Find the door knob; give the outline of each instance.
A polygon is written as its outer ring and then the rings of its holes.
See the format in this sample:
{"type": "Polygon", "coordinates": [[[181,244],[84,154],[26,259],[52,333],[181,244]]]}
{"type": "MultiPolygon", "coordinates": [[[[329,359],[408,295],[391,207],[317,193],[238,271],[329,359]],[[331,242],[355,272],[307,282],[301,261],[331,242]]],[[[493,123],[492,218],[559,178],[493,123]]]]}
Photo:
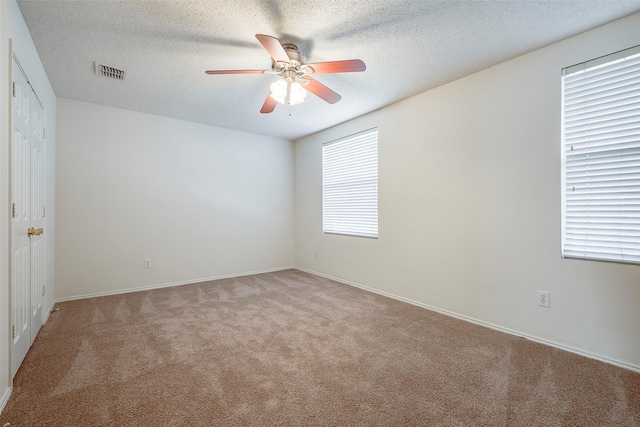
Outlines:
{"type": "Polygon", "coordinates": [[[44,231],[44,229],[43,228],[39,228],[37,229],[32,227],[28,229],[28,236],[37,235],[42,235],[44,231]]]}

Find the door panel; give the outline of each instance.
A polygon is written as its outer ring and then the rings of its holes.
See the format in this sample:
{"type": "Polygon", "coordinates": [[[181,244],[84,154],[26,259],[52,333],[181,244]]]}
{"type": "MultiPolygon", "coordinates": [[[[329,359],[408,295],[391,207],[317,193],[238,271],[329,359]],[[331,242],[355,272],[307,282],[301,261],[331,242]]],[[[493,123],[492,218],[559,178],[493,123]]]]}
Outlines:
{"type": "MultiPolygon", "coordinates": [[[[45,165],[44,158],[44,109],[32,90],[31,95],[31,202],[31,228],[44,230],[44,169],[45,165]]],[[[45,234],[31,235],[31,295],[30,342],[32,344],[42,324],[42,305],[44,285],[45,247],[44,243],[45,234]]]]}
{"type": "Polygon", "coordinates": [[[29,121],[31,109],[30,105],[31,89],[24,75],[14,59],[13,63],[12,74],[15,85],[15,95],[12,99],[11,130],[12,184],[12,199],[11,240],[12,250],[11,268],[12,324],[13,345],[12,360],[12,376],[16,373],[29,348],[31,341],[30,321],[31,303],[30,299],[31,251],[30,239],[27,233],[31,223],[30,164],[30,130],[29,121]]]}

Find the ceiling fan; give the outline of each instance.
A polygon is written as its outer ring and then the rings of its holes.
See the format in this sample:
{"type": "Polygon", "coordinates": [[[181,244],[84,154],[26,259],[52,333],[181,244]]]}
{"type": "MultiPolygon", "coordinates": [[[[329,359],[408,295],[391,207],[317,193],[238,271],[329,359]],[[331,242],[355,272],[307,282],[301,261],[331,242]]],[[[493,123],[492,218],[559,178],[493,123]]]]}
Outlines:
{"type": "Polygon", "coordinates": [[[305,64],[305,58],[298,50],[296,45],[288,43],[281,44],[277,38],[257,33],[256,37],[267,51],[273,60],[271,70],[208,70],[205,74],[268,74],[277,75],[282,78],[271,84],[269,93],[260,111],[264,114],[273,112],[278,102],[284,104],[294,105],[303,102],[308,91],[331,104],[338,102],[342,96],[310,76],[314,74],[326,74],[348,72],[361,72],[367,70],[364,62],[358,59],[305,64]]]}

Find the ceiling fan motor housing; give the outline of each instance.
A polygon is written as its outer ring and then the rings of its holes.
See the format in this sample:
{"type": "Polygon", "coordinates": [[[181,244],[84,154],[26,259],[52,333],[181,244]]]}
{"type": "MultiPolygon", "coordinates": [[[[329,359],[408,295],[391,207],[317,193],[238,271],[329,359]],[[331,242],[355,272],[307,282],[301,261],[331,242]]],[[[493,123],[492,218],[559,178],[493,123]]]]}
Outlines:
{"type": "Polygon", "coordinates": [[[282,46],[290,60],[293,66],[296,68],[305,63],[305,57],[299,51],[295,44],[287,43],[283,43],[282,46]]]}
{"type": "Polygon", "coordinates": [[[304,75],[313,70],[303,67],[306,60],[304,56],[299,51],[296,45],[289,43],[283,43],[282,47],[289,59],[290,63],[273,61],[272,66],[272,70],[283,78],[287,82],[291,83],[296,81],[304,85],[308,83],[308,79],[305,79],[304,75]]]}

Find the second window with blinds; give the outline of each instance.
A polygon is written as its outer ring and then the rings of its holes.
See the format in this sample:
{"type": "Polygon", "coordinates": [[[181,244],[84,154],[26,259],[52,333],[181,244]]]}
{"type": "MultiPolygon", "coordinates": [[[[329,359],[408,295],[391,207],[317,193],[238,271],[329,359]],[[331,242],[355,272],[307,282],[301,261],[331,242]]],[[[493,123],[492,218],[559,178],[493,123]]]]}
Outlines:
{"type": "Polygon", "coordinates": [[[563,257],[635,263],[640,263],[640,46],[563,69],[562,85],[563,161],[562,166],[563,190],[563,257]]]}
{"type": "Polygon", "coordinates": [[[373,238],[378,238],[378,129],[371,129],[347,137],[325,143],[322,150],[323,194],[323,233],[373,238]]]}

